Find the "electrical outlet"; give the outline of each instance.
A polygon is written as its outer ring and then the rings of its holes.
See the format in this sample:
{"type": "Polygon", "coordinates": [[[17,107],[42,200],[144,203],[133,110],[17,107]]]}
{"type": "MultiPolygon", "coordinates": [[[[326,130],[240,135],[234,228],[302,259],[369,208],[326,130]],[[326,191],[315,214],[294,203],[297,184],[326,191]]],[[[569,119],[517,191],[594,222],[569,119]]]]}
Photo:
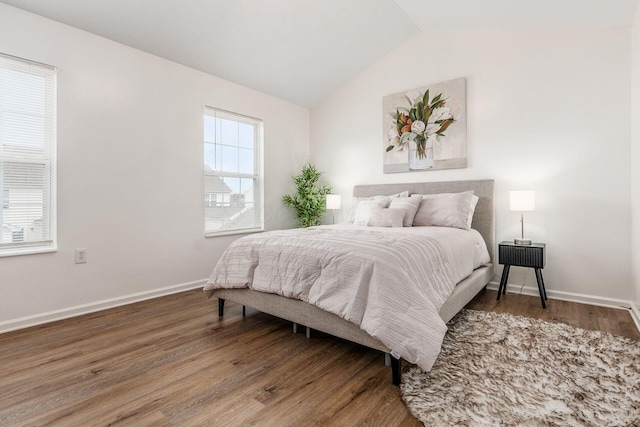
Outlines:
{"type": "Polygon", "coordinates": [[[75,251],[75,263],[78,264],[86,263],[87,261],[87,248],[77,248],[75,251]]]}

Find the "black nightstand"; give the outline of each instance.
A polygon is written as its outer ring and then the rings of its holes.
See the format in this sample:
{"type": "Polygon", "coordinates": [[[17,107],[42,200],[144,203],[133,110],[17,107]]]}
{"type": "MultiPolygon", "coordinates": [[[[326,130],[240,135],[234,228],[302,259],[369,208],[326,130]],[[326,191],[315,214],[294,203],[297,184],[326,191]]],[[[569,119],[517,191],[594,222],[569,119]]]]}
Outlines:
{"type": "Polygon", "coordinates": [[[499,244],[499,263],[504,265],[503,271],[497,298],[499,301],[501,295],[506,293],[506,289],[510,267],[515,266],[534,268],[540,295],[542,307],[546,309],[546,303],[547,297],[541,270],[543,269],[546,263],[545,244],[538,243],[534,243],[530,245],[518,245],[509,241],[504,241],[499,244]]]}

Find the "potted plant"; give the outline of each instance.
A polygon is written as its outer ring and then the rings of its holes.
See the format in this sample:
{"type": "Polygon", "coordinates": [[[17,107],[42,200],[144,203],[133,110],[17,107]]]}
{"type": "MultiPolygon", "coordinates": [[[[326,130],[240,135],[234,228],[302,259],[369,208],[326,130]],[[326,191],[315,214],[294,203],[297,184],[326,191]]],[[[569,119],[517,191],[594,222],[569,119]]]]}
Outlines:
{"type": "Polygon", "coordinates": [[[320,225],[321,216],[326,212],[326,195],[331,193],[331,187],[325,185],[319,186],[318,181],[322,173],[318,171],[315,166],[309,163],[304,165],[300,174],[292,178],[297,187],[297,193],[292,196],[288,195],[283,196],[283,202],[286,206],[295,208],[300,228],[320,225]]]}

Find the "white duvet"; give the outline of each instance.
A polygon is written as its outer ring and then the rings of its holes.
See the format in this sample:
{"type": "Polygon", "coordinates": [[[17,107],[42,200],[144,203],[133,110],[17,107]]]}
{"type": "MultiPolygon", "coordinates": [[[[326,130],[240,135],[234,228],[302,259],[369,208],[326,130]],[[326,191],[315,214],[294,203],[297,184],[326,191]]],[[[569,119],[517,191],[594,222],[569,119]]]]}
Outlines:
{"type": "Polygon", "coordinates": [[[458,282],[465,278],[476,268],[490,261],[485,243],[478,232],[444,227],[377,228],[348,225],[336,225],[266,232],[247,236],[233,242],[223,254],[204,289],[205,291],[221,288],[247,288],[302,300],[351,321],[392,350],[393,354],[419,366],[426,370],[430,370],[440,350],[446,327],[438,312],[458,282]]]}

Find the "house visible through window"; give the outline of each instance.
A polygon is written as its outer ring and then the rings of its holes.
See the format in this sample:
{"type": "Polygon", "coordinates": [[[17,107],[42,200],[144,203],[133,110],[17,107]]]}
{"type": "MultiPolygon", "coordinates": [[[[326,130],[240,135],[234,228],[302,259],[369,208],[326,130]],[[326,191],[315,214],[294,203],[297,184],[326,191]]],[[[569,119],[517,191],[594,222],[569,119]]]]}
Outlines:
{"type": "Polygon", "coordinates": [[[55,217],[55,154],[56,132],[56,79],[55,68],[9,56],[0,54],[0,222],[2,227],[0,237],[0,256],[21,254],[54,250],[56,230],[55,217]]]}
{"type": "Polygon", "coordinates": [[[205,106],[204,119],[204,178],[205,232],[206,236],[263,230],[262,208],[261,167],[260,155],[262,143],[262,121],[252,118],[205,106]]]}

